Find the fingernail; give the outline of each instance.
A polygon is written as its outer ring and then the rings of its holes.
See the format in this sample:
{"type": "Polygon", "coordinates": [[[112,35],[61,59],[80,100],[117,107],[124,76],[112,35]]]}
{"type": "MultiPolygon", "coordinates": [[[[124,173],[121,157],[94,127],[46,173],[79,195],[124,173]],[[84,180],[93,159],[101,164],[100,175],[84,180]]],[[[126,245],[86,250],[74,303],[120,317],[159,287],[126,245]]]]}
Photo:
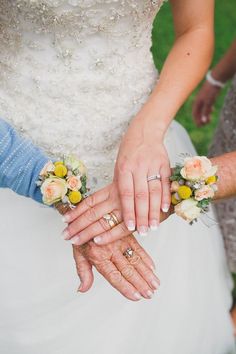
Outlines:
{"type": "Polygon", "coordinates": [[[201,120],[204,124],[207,120],[207,117],[206,116],[202,116],[201,119],[201,120]]]}
{"type": "Polygon", "coordinates": [[[134,221],[130,220],[127,222],[127,227],[129,231],[135,231],[135,225],[134,221]]]}
{"type": "Polygon", "coordinates": [[[140,300],[142,297],[140,293],[136,292],[134,294],[135,299],[140,300]]]}
{"type": "Polygon", "coordinates": [[[82,284],[80,284],[77,290],[77,292],[81,292],[80,291],[82,287],[82,284]]]}
{"type": "Polygon", "coordinates": [[[102,240],[102,237],[98,236],[93,239],[96,244],[100,244],[102,240]]]}
{"type": "Polygon", "coordinates": [[[147,296],[150,298],[154,297],[153,296],[153,292],[150,290],[147,291],[147,296]]]}
{"type": "Polygon", "coordinates": [[[168,204],[164,204],[162,208],[162,211],[165,213],[169,211],[169,205],[168,204]]]}
{"type": "Polygon", "coordinates": [[[147,236],[148,230],[149,229],[145,226],[140,226],[139,230],[138,231],[140,236],[147,236]]]}
{"type": "Polygon", "coordinates": [[[151,281],[152,286],[156,289],[158,289],[159,285],[159,284],[156,280],[152,280],[154,281],[151,281]]]}
{"type": "Polygon", "coordinates": [[[66,215],[62,216],[62,220],[64,223],[68,223],[70,220],[70,216],[65,214],[66,215]]]}
{"type": "Polygon", "coordinates": [[[152,231],[156,231],[158,228],[158,224],[157,220],[152,220],[150,223],[150,228],[152,231]]]}
{"type": "Polygon", "coordinates": [[[66,240],[70,237],[70,234],[68,230],[66,228],[62,233],[62,237],[66,240]]]}
{"type": "Polygon", "coordinates": [[[78,236],[74,236],[76,237],[73,237],[70,241],[71,244],[78,245],[80,244],[80,237],[78,236]]]}

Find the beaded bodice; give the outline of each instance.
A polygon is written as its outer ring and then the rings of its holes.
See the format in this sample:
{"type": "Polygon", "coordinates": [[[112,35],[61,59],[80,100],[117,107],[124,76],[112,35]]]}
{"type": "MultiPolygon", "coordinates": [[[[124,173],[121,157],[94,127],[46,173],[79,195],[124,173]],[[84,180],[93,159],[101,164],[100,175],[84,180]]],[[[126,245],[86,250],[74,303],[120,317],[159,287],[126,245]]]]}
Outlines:
{"type": "Polygon", "coordinates": [[[156,73],[150,52],[151,40],[151,30],[153,19],[164,0],[14,0],[0,0],[0,102],[1,108],[0,115],[11,122],[15,127],[49,153],[56,155],[64,153],[77,152],[87,163],[89,168],[97,170],[94,174],[101,179],[100,172],[110,175],[119,141],[129,122],[148,97],[156,79],[156,73]]]}

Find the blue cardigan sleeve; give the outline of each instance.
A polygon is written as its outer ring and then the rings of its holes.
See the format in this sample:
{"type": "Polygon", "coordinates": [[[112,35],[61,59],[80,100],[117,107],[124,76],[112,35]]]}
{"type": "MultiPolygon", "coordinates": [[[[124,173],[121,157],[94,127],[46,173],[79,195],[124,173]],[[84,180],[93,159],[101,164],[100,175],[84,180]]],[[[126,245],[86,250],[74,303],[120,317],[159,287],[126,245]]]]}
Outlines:
{"type": "Polygon", "coordinates": [[[33,145],[32,142],[27,139],[20,137],[16,131],[7,122],[0,118],[0,188],[9,188],[19,194],[33,199],[38,202],[42,203],[42,198],[40,190],[36,183],[40,172],[49,159],[41,150],[33,145]]]}

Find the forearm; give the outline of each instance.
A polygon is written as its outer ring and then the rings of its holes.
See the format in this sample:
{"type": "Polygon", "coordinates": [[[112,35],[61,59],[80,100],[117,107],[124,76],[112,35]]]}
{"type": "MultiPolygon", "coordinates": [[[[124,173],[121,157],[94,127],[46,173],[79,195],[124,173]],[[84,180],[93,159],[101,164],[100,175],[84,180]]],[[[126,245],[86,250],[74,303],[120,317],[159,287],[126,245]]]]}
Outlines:
{"type": "Polygon", "coordinates": [[[236,196],[236,152],[233,152],[209,159],[211,160],[213,164],[218,166],[218,169],[217,174],[219,178],[217,184],[218,188],[218,192],[215,195],[214,199],[218,200],[219,199],[230,198],[228,197],[236,196]]]}
{"type": "Polygon", "coordinates": [[[236,72],[236,40],[234,40],[234,41],[228,50],[222,58],[212,70],[212,76],[217,80],[222,82],[226,82],[232,78],[236,72]]]}
{"type": "Polygon", "coordinates": [[[42,199],[40,189],[35,185],[40,172],[49,159],[42,151],[33,145],[30,141],[19,136],[15,130],[4,120],[0,119],[0,188],[9,188],[19,194],[33,199],[42,203],[42,199]]]}
{"type": "MultiPolygon", "coordinates": [[[[175,14],[173,18],[178,18],[175,23],[176,39],[174,44],[166,60],[160,75],[160,78],[149,99],[136,118],[139,118],[145,122],[144,127],[144,132],[150,130],[158,132],[162,135],[166,132],[167,128],[181,106],[192,91],[204,76],[212,58],[214,41],[213,22],[203,18],[195,23],[189,13],[192,9],[185,10],[185,15],[189,20],[179,20],[181,10],[175,5],[173,5],[175,14]]],[[[188,4],[185,4],[181,6],[188,8],[188,4]]]]}

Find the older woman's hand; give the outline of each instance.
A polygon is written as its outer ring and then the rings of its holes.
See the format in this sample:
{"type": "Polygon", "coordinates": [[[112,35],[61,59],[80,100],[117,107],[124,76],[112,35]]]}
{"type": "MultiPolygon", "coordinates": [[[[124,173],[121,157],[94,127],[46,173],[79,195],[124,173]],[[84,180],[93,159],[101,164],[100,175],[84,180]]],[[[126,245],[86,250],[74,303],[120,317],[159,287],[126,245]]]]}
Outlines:
{"type": "Polygon", "coordinates": [[[159,280],[153,272],[154,268],[154,264],[151,258],[139,244],[134,237],[131,235],[105,246],[98,246],[92,241],[82,246],[73,246],[73,252],[77,270],[81,283],[78,291],[85,292],[91,288],[93,281],[92,265],[102,274],[108,282],[124,296],[129,299],[135,301],[139,300],[143,297],[149,300],[153,295],[155,290],[157,290],[160,284],[159,280]]]}
{"type": "MultiPolygon", "coordinates": [[[[65,214],[63,219],[69,224],[63,233],[65,239],[70,240],[72,244],[81,245],[94,238],[94,242],[100,245],[109,243],[131,234],[122,219],[121,205],[117,185],[114,181],[113,183],[100,190],[87,198],[74,209],[65,214]]],[[[161,222],[170,215],[170,212],[166,213],[161,213],[161,222]]]]}

